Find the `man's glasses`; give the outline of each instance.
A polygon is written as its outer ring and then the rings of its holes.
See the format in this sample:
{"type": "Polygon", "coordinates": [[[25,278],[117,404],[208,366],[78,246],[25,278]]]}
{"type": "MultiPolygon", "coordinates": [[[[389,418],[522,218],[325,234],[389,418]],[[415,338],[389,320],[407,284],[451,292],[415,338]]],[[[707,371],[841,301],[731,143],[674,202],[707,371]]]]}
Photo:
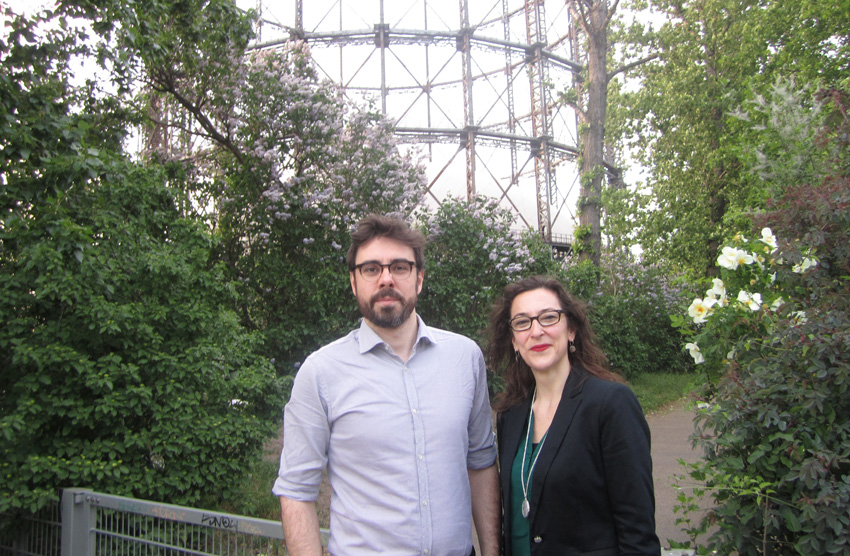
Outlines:
{"type": "Polygon", "coordinates": [[[534,317],[522,316],[515,317],[509,321],[509,326],[513,331],[518,332],[529,330],[532,326],[533,321],[537,320],[541,327],[550,327],[560,322],[562,314],[566,313],[561,310],[551,310],[549,311],[545,311],[534,317]]]}
{"type": "Polygon", "coordinates": [[[416,264],[415,262],[406,260],[397,260],[387,264],[383,264],[373,261],[366,262],[355,265],[354,268],[359,270],[361,276],[368,281],[377,281],[382,274],[384,268],[388,268],[392,276],[397,279],[403,279],[408,277],[416,264]]]}

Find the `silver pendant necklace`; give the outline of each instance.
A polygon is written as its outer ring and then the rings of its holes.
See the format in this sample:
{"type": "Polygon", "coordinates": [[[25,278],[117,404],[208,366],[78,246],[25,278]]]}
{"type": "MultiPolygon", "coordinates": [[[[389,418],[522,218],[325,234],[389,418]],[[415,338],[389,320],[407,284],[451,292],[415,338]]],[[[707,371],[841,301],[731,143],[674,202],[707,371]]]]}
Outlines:
{"type": "Polygon", "coordinates": [[[525,463],[528,456],[528,450],[531,433],[533,417],[533,408],[536,397],[536,389],[535,387],[530,409],[526,436],[521,467],[521,485],[523,493],[523,500],[521,506],[521,513],[524,518],[528,518],[530,511],[530,504],[528,498],[528,493],[534,468],[542,450],[542,446],[548,434],[548,430],[543,436],[540,441],[538,449],[531,463],[527,479],[525,475],[525,463]]]}

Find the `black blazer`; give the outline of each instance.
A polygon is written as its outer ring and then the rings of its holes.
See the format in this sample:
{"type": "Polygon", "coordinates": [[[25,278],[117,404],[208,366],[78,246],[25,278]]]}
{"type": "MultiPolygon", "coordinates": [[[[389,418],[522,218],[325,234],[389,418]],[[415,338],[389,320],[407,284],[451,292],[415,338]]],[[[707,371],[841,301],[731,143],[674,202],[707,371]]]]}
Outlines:
{"type": "MultiPolygon", "coordinates": [[[[650,449],[650,432],[637,398],[626,385],[599,379],[574,366],[571,371],[560,402],[539,455],[533,474],[530,504],[530,535],[532,555],[587,556],[660,555],[660,544],[655,531],[655,506],[650,449]]],[[[497,427],[503,516],[503,544],[506,556],[511,556],[510,474],[515,456],[524,443],[531,398],[499,415],[497,427]]]]}

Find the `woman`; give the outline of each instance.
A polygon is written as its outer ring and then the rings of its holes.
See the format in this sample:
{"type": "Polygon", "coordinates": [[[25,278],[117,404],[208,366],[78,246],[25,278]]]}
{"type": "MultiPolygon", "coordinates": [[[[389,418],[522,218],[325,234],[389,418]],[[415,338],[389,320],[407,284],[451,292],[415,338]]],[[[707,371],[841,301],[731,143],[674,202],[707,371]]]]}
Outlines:
{"type": "Polygon", "coordinates": [[[590,328],[582,305],[565,291],[558,281],[535,276],[507,286],[492,313],[489,329],[488,363],[505,378],[506,390],[496,401],[505,555],[575,555],[600,556],[660,554],[660,545],[655,532],[654,498],[649,430],[637,399],[621,378],[610,370],[590,328]]]}

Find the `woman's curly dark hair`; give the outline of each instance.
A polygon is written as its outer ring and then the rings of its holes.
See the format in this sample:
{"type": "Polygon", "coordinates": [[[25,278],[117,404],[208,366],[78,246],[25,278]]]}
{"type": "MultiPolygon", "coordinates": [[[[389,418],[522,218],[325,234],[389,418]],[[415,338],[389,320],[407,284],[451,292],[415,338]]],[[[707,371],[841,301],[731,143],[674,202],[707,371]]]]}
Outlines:
{"type": "Polygon", "coordinates": [[[512,344],[513,333],[509,325],[512,303],[517,296],[523,293],[541,288],[551,291],[558,297],[561,308],[565,313],[569,329],[575,331],[575,352],[567,352],[572,366],[580,366],[592,375],[605,380],[624,382],[621,376],[610,369],[607,358],[596,342],[596,337],[589,324],[584,303],[569,294],[560,282],[553,278],[533,276],[508,285],[504,289],[501,297],[495,302],[487,331],[488,344],[487,353],[487,364],[493,372],[503,377],[505,384],[505,391],[497,396],[494,402],[494,409],[500,413],[525,401],[528,397],[534,384],[534,378],[530,368],[521,358],[517,359],[512,344]]]}

